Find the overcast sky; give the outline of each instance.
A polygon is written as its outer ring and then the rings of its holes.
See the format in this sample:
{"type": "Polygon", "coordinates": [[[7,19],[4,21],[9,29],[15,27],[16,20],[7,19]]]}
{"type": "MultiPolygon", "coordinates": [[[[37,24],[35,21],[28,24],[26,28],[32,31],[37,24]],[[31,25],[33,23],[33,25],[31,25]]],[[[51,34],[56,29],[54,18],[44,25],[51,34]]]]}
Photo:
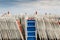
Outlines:
{"type": "Polygon", "coordinates": [[[60,14],[60,1],[58,0],[0,0],[0,14],[5,13],[5,12],[10,11],[10,13],[15,14],[23,14],[21,13],[25,14],[24,13],[32,14],[36,11],[38,11],[39,14],[44,14],[45,12],[55,14],[60,14]]]}

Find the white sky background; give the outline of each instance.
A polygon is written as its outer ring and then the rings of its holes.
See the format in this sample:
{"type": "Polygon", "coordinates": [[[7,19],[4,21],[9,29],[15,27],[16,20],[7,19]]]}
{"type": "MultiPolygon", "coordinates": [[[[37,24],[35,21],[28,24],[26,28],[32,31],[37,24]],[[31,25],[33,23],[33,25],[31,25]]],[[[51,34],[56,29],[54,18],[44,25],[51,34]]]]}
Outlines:
{"type": "Polygon", "coordinates": [[[44,0],[40,1],[42,0],[31,1],[31,2],[26,0],[26,3],[25,1],[23,2],[18,1],[20,2],[10,2],[11,4],[8,3],[9,1],[6,2],[6,4],[2,4],[1,2],[0,7],[0,14],[4,13],[8,11],[10,11],[10,13],[15,14],[22,14],[27,13],[28,14],[32,14],[36,11],[40,14],[45,14],[45,12],[55,14],[60,15],[60,1],[58,0],[59,1],[55,0],[50,1],[52,0],[44,0]],[[12,4],[13,4],[13,5],[12,6],[12,4]]]}

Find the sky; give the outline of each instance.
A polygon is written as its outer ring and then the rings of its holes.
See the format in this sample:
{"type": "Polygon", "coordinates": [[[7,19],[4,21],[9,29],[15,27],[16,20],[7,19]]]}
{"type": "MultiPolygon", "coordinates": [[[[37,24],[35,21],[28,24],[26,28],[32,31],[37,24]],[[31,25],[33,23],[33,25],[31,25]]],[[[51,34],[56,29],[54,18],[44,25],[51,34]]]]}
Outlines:
{"type": "Polygon", "coordinates": [[[0,0],[0,14],[7,13],[8,11],[12,14],[24,14],[25,13],[30,14],[34,14],[36,10],[38,13],[39,14],[45,14],[45,13],[58,14],[59,16],[60,12],[60,1],[58,0],[0,0]]]}

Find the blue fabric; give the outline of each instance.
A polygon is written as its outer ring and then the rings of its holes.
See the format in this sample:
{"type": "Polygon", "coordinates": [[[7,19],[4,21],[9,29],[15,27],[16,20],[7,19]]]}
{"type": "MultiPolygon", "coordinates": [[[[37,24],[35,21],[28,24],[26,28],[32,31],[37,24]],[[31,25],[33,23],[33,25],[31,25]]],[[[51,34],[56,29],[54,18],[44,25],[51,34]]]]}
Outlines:
{"type": "Polygon", "coordinates": [[[28,32],[28,34],[27,32],[28,36],[35,36],[35,32],[28,32]]]}
{"type": "Polygon", "coordinates": [[[27,27],[27,31],[35,31],[37,29],[34,27],[27,27]]]}
{"type": "Polygon", "coordinates": [[[35,22],[31,22],[27,23],[28,25],[26,26],[35,26],[35,22]]]}
{"type": "Polygon", "coordinates": [[[34,37],[28,37],[27,40],[36,40],[36,38],[34,37]]]}

